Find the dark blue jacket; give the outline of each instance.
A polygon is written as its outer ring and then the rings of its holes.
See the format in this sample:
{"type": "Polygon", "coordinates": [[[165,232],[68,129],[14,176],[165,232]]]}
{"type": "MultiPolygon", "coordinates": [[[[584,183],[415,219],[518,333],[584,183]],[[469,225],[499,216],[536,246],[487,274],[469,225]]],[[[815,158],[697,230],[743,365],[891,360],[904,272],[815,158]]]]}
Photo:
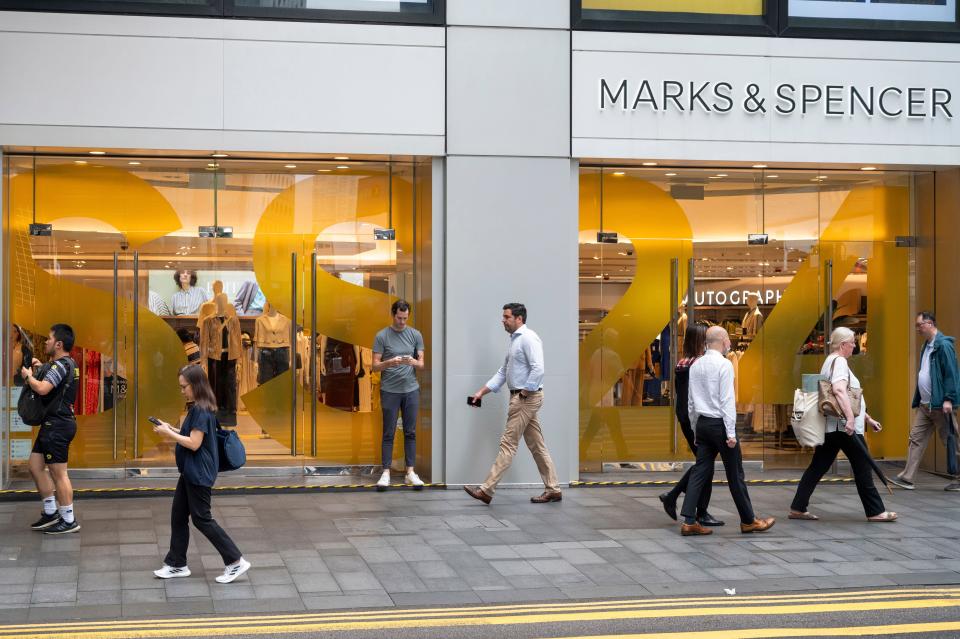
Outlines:
{"type": "MultiPolygon", "coordinates": [[[[931,346],[930,363],[931,391],[931,409],[941,409],[944,401],[948,400],[956,407],[958,403],[958,384],[960,380],[953,337],[949,337],[938,331],[931,346]]],[[[918,386],[913,397],[912,407],[917,408],[920,404],[920,394],[918,386]]],[[[921,348],[921,364],[924,351],[921,348]]]]}

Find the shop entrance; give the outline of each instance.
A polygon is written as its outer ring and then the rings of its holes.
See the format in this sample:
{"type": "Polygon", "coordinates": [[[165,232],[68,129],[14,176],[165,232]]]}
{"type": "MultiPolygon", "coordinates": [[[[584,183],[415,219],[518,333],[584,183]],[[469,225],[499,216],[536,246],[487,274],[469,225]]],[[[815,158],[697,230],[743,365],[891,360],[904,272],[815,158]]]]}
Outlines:
{"type": "Polygon", "coordinates": [[[893,428],[870,440],[875,456],[901,457],[906,436],[912,363],[908,348],[894,346],[909,343],[915,255],[913,209],[919,190],[913,173],[679,169],[599,168],[582,168],[580,209],[581,473],[668,469],[677,461],[692,458],[675,420],[672,378],[685,327],[694,323],[725,326],[734,344],[729,357],[736,371],[738,431],[746,461],[762,462],[765,468],[804,467],[813,451],[799,447],[789,425],[794,392],[805,373],[817,373],[824,358],[824,339],[836,326],[847,326],[856,332],[859,343],[851,364],[868,389],[868,410],[893,428]]]}
{"type": "MultiPolygon", "coordinates": [[[[247,474],[334,474],[365,481],[380,458],[379,375],[371,371],[373,335],[390,321],[389,306],[400,297],[413,304],[412,322],[429,341],[429,313],[418,313],[418,301],[430,297],[423,285],[422,233],[429,235],[429,186],[423,191],[429,163],[343,160],[318,161],[152,158],[7,156],[10,325],[8,337],[42,345],[46,327],[55,322],[69,322],[76,330],[81,389],[76,408],[79,430],[71,452],[71,467],[95,476],[164,476],[175,472],[172,446],[155,435],[146,417],[155,416],[175,424],[185,412],[177,384],[177,370],[190,360],[204,365],[217,397],[221,425],[236,429],[248,450],[247,474]],[[40,235],[35,224],[50,224],[40,235]]],[[[14,427],[13,463],[22,462],[29,450],[31,429],[14,427]]],[[[429,460],[429,441],[421,441],[419,455],[429,460]]],[[[11,373],[6,392],[16,395],[11,373]]],[[[429,387],[429,367],[420,378],[429,387]]],[[[429,410],[421,410],[421,420],[429,420],[429,410]]]]}

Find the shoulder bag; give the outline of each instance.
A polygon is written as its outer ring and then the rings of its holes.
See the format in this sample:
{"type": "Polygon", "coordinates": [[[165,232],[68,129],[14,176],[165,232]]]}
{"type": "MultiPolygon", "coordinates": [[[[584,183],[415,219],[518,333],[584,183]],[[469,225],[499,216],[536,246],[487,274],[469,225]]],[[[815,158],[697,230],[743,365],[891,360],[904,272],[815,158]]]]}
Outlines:
{"type": "Polygon", "coordinates": [[[242,467],[246,461],[246,454],[244,445],[235,431],[223,429],[218,420],[216,434],[218,453],[218,472],[224,472],[233,471],[242,467]]]}
{"type": "MultiPolygon", "coordinates": [[[[840,407],[833,389],[832,376],[836,361],[836,357],[830,368],[830,372],[827,378],[819,381],[819,405],[820,413],[825,416],[838,417],[843,417],[844,413],[840,407]]],[[[850,378],[848,377],[847,395],[851,405],[854,417],[860,414],[862,399],[862,389],[850,387],[850,378]]]]}
{"type": "Polygon", "coordinates": [[[802,446],[811,448],[822,445],[825,440],[826,417],[819,412],[819,391],[807,391],[802,388],[795,389],[793,411],[791,417],[791,425],[798,443],[802,446]]]}

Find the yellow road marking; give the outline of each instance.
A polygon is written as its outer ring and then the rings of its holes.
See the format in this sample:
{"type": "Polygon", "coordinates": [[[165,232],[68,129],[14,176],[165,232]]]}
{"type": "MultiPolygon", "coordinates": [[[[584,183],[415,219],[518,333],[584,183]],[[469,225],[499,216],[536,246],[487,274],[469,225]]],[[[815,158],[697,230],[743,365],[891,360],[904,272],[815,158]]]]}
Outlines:
{"type": "Polygon", "coordinates": [[[777,639],[799,637],[867,636],[901,634],[912,634],[954,631],[960,631],[960,621],[913,623],[909,624],[843,627],[742,629],[711,631],[608,635],[593,635],[578,637],[565,637],[562,639],[689,639],[694,637],[698,639],[777,639]]]}
{"type": "MultiPolygon", "coordinates": [[[[828,603],[791,603],[765,606],[731,605],[677,609],[618,610],[594,612],[578,612],[562,611],[526,615],[507,614],[445,618],[371,619],[359,621],[302,621],[292,615],[287,623],[268,625],[217,626],[217,635],[224,636],[243,634],[257,635],[295,632],[299,633],[344,632],[348,631],[439,628],[474,626],[492,626],[650,619],[663,617],[665,611],[675,618],[781,615],[797,615],[823,613],[846,613],[858,611],[928,609],[960,606],[960,598],[936,598],[896,601],[832,601],[828,603]]],[[[149,627],[80,631],[75,629],[65,632],[62,627],[49,632],[10,633],[7,628],[0,628],[0,639],[143,639],[172,636],[183,637],[209,636],[209,628],[189,619],[186,626],[149,627]]]]}
{"type": "Polygon", "coordinates": [[[344,612],[218,617],[208,616],[196,618],[69,622],[23,624],[0,626],[0,633],[18,629],[41,630],[84,630],[96,628],[112,628],[150,626],[185,627],[207,625],[221,627],[256,623],[337,621],[362,619],[435,618],[455,617],[464,613],[475,615],[489,613],[501,615],[540,612],[546,610],[567,612],[601,610],[657,609],[667,612],[681,606],[746,604],[773,605],[789,603],[814,603],[825,598],[836,604],[848,600],[861,601],[893,601],[917,596],[938,597],[960,597],[960,588],[916,588],[881,590],[846,591],[841,592],[707,597],[694,597],[577,602],[543,603],[532,604],[401,609],[387,609],[344,612]]]}

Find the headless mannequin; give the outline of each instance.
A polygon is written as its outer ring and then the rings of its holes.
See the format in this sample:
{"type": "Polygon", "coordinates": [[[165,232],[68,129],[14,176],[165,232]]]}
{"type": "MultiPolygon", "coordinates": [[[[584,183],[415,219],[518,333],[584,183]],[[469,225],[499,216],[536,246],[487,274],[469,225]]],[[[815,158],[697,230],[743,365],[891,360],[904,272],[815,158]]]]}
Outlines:
{"type": "Polygon", "coordinates": [[[291,324],[290,319],[279,313],[268,301],[264,306],[264,311],[257,319],[255,324],[254,341],[256,351],[255,356],[258,362],[258,385],[266,382],[289,369],[290,365],[290,334],[291,324]]]}
{"type": "Polygon", "coordinates": [[[751,294],[747,296],[747,302],[748,310],[744,316],[742,323],[743,331],[743,335],[747,337],[752,337],[756,335],[762,327],[764,318],[758,307],[759,297],[757,294],[751,294]]]}
{"type": "Polygon", "coordinates": [[[212,283],[212,288],[214,296],[213,300],[203,303],[198,312],[198,320],[197,324],[198,328],[202,327],[205,319],[217,313],[217,305],[216,301],[219,296],[223,294],[223,284],[221,280],[217,280],[212,283]]]}
{"type": "Polygon", "coordinates": [[[237,362],[242,353],[241,328],[235,310],[225,294],[221,292],[215,298],[215,314],[205,319],[201,333],[202,344],[201,349],[206,358],[208,375],[218,403],[217,417],[222,425],[234,427],[237,423],[237,385],[236,368],[237,362]]]}
{"type": "Polygon", "coordinates": [[[685,304],[681,304],[678,308],[678,318],[677,327],[675,359],[678,360],[683,357],[682,344],[688,322],[688,318],[686,312],[686,308],[685,304]]]}

